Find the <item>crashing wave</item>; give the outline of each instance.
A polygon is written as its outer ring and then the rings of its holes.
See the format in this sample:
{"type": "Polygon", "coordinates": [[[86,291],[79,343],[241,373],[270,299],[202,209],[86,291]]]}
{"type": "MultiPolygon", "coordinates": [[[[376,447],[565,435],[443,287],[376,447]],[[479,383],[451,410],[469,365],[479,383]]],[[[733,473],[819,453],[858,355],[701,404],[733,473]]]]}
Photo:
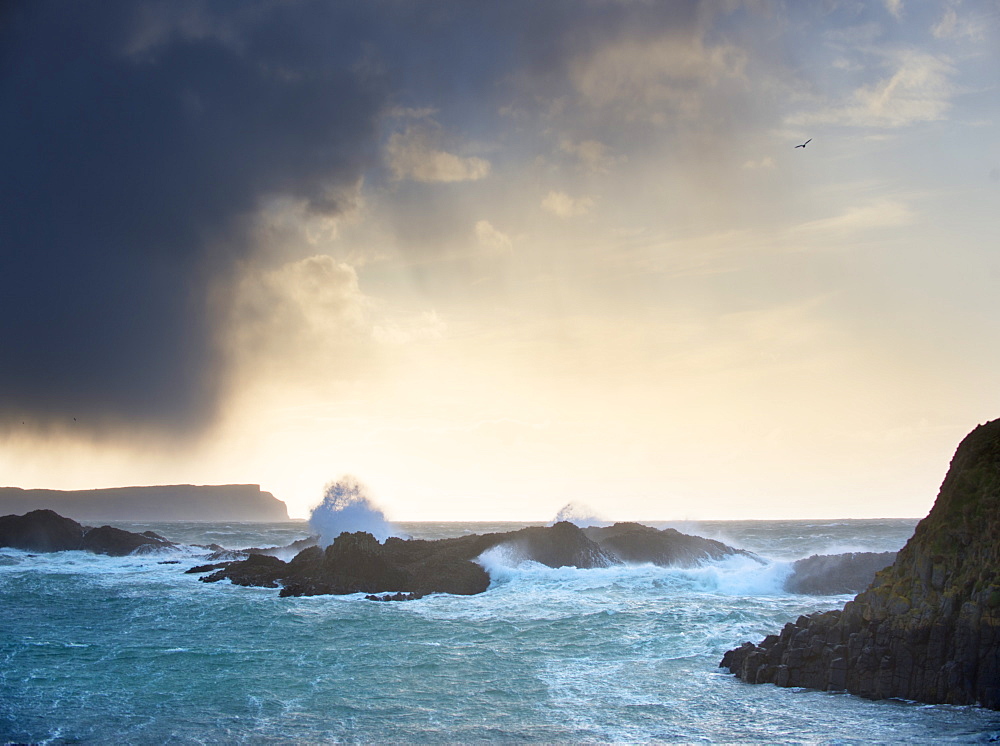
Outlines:
{"type": "Polygon", "coordinates": [[[346,476],[326,486],[323,501],[313,509],[309,519],[310,528],[319,538],[319,544],[324,547],[329,546],[341,533],[367,532],[381,542],[392,536],[405,537],[405,535],[389,522],[382,511],[373,502],[365,485],[352,476],[346,476]]]}

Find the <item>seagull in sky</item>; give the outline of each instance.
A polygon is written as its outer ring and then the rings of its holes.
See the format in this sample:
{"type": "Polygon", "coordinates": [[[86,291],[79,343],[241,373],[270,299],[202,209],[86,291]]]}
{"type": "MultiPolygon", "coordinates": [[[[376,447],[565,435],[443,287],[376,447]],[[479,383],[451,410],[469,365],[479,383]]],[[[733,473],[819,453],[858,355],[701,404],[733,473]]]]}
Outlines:
{"type": "Polygon", "coordinates": [[[807,139],[804,143],[794,146],[796,148],[805,148],[808,143],[811,142],[812,138],[807,139]]]}

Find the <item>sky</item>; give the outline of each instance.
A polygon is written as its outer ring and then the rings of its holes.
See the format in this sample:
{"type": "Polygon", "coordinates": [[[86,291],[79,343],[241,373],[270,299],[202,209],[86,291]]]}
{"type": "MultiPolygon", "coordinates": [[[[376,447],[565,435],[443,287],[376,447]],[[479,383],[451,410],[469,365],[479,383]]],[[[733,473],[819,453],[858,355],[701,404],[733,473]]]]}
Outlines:
{"type": "Polygon", "coordinates": [[[570,502],[608,519],[920,517],[927,514],[959,440],[977,424],[1000,416],[1000,78],[1000,0],[842,2],[578,0],[304,2],[99,1],[74,3],[34,1],[3,4],[0,24],[0,485],[70,489],[147,484],[259,483],[304,517],[329,482],[351,474],[395,520],[548,520],[570,502]]]}

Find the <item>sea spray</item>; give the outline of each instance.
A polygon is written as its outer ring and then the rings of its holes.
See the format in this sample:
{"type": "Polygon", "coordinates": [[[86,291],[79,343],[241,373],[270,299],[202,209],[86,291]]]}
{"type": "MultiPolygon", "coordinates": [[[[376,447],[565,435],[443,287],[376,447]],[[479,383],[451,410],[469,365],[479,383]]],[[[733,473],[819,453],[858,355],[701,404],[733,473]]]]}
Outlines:
{"type": "Polygon", "coordinates": [[[352,476],[345,476],[326,485],[323,501],[313,509],[309,521],[312,531],[319,536],[319,544],[325,547],[332,543],[342,532],[368,532],[381,542],[391,536],[406,536],[387,520],[384,514],[373,502],[365,485],[352,476]]]}
{"type": "Polygon", "coordinates": [[[577,502],[571,502],[562,507],[549,525],[564,521],[572,523],[580,528],[595,527],[603,527],[612,525],[612,523],[597,516],[596,512],[590,506],[577,502]]]}
{"type": "Polygon", "coordinates": [[[664,567],[649,563],[615,565],[601,568],[550,567],[530,559],[515,545],[503,543],[492,547],[476,558],[476,562],[486,569],[494,584],[529,583],[534,586],[556,583],[562,585],[570,584],[584,588],[610,586],[638,590],[652,584],[679,589],[689,592],[735,596],[787,596],[784,585],[792,570],[792,563],[785,561],[769,561],[763,565],[758,561],[744,556],[736,555],[717,560],[706,560],[693,567],[664,567]]]}

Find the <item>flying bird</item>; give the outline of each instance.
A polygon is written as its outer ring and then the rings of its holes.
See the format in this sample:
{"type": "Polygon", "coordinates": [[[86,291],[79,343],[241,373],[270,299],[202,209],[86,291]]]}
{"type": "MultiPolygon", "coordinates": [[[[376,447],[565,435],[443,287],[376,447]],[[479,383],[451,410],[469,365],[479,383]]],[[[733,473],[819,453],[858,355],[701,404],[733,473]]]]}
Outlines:
{"type": "Polygon", "coordinates": [[[794,146],[796,148],[805,148],[808,143],[811,142],[812,138],[807,139],[804,143],[794,146]]]}

